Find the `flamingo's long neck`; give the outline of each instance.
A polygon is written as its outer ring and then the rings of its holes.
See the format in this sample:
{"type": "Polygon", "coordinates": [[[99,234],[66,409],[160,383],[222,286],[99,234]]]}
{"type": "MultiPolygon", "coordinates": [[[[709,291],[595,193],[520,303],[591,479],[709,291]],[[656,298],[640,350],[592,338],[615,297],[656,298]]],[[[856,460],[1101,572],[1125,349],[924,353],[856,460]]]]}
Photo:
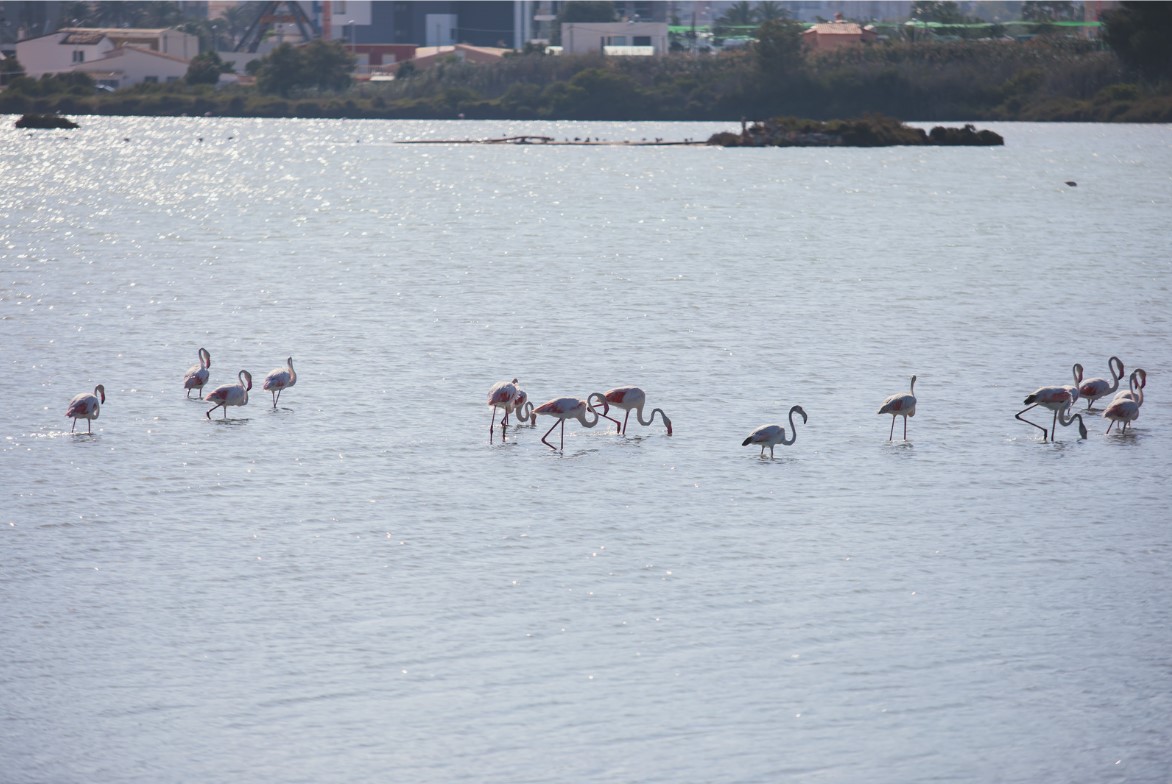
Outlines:
{"type": "Polygon", "coordinates": [[[662,409],[658,408],[653,409],[647,421],[643,420],[643,409],[640,405],[635,411],[640,425],[645,426],[649,426],[653,424],[655,419],[656,414],[659,414],[662,420],[666,423],[667,418],[662,409]]]}
{"type": "Polygon", "coordinates": [[[288,363],[288,367],[290,375],[290,379],[289,386],[296,384],[297,376],[293,366],[293,362],[290,356],[288,363]]]}
{"type": "MultiPolygon", "coordinates": [[[[789,429],[793,436],[788,440],[786,440],[784,428],[781,436],[781,443],[784,445],[792,445],[796,440],[796,427],[794,421],[794,414],[798,408],[792,407],[789,412],[788,418],[790,427],[789,429]]],[[[913,380],[913,387],[914,385],[914,378],[913,380]]]]}

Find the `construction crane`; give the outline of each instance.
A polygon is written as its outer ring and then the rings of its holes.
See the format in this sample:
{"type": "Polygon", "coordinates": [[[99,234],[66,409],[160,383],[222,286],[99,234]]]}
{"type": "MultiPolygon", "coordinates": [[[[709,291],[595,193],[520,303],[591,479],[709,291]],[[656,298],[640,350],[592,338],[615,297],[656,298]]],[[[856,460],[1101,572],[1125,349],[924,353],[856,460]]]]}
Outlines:
{"type": "MultiPolygon", "coordinates": [[[[257,18],[249,27],[237,45],[234,51],[256,53],[261,42],[276,24],[295,24],[300,34],[302,42],[308,42],[322,37],[322,31],[317,22],[309,17],[299,3],[294,0],[283,0],[275,2],[266,2],[262,4],[257,18]]],[[[325,18],[329,19],[327,7],[325,18]]]]}

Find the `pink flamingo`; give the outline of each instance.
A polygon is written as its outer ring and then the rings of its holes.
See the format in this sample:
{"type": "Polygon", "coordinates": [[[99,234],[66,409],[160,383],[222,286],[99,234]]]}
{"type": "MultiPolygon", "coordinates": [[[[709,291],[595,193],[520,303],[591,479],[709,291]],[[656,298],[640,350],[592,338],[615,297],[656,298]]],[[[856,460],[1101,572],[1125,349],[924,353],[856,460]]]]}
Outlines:
{"type": "MultiPolygon", "coordinates": [[[[1087,399],[1087,411],[1091,408],[1093,402],[1117,391],[1120,381],[1125,373],[1124,365],[1118,357],[1110,356],[1108,363],[1112,379],[1109,383],[1105,378],[1098,377],[1087,379],[1081,383],[1077,383],[1080,395],[1087,399]]],[[[1081,370],[1081,366],[1075,364],[1075,367],[1081,370]]]]}
{"type": "Polygon", "coordinates": [[[277,368],[269,372],[262,383],[262,390],[270,391],[273,397],[273,408],[275,409],[281,393],[284,389],[294,386],[297,382],[297,375],[293,366],[293,358],[288,356],[286,368],[277,368]]]}
{"type": "Polygon", "coordinates": [[[100,384],[95,387],[93,394],[81,393],[72,398],[65,413],[66,417],[74,418],[71,428],[73,434],[78,419],[83,418],[87,420],[87,433],[92,433],[92,420],[97,419],[100,413],[100,405],[106,402],[104,386],[100,384]]]}
{"type": "Polygon", "coordinates": [[[490,435],[494,432],[496,412],[499,407],[505,411],[502,420],[502,427],[506,427],[508,422],[508,415],[516,408],[519,392],[518,379],[514,378],[511,382],[507,381],[499,381],[489,389],[487,404],[493,408],[492,420],[490,424],[490,435]]]}
{"type": "Polygon", "coordinates": [[[219,407],[223,407],[223,418],[226,419],[227,406],[242,406],[248,404],[248,391],[252,389],[252,376],[247,370],[241,370],[238,375],[239,383],[220,385],[205,396],[205,401],[215,402],[215,405],[204,414],[210,419],[210,413],[219,407]]]}
{"type": "MultiPolygon", "coordinates": [[[[1020,420],[1043,431],[1043,442],[1056,435],[1059,413],[1073,405],[1078,400],[1078,387],[1071,385],[1038,388],[1027,396],[1024,401],[1028,406],[1014,416],[1020,420]],[[1023,418],[1022,414],[1038,405],[1054,412],[1054,419],[1050,433],[1043,427],[1023,418]]],[[[1064,426],[1073,421],[1072,418],[1063,422],[1064,426]]],[[[1081,416],[1075,415],[1078,419],[1082,429],[1082,421],[1081,416]]]]}
{"type": "Polygon", "coordinates": [[[915,415],[917,399],[914,395],[914,386],[918,376],[912,375],[909,392],[892,395],[885,399],[877,414],[892,414],[892,422],[889,434],[889,442],[893,439],[894,424],[896,416],[904,416],[904,441],[907,441],[907,418],[915,415]]]}
{"type": "Polygon", "coordinates": [[[1129,425],[1137,419],[1144,399],[1144,388],[1146,384],[1146,373],[1138,369],[1131,376],[1132,390],[1119,393],[1103,413],[1103,417],[1111,420],[1106,433],[1109,434],[1113,426],[1117,423],[1122,422],[1122,427],[1118,432],[1125,433],[1129,425]]]}
{"type": "Polygon", "coordinates": [[[533,415],[545,415],[554,417],[556,421],[542,438],[542,442],[551,448],[558,452],[546,439],[555,427],[561,424],[561,449],[564,450],[564,426],[567,419],[576,418],[584,428],[594,428],[609,409],[609,405],[606,401],[605,396],[597,392],[589,394],[586,400],[569,397],[554,399],[540,405],[533,410],[533,415]],[[603,414],[600,416],[593,406],[593,398],[597,398],[603,406],[603,414]],[[594,416],[593,422],[587,420],[587,411],[594,416]]]}
{"type": "Polygon", "coordinates": [[[742,442],[742,446],[753,444],[761,444],[760,456],[764,457],[764,447],[769,446],[771,460],[774,456],[774,448],[776,444],[791,445],[796,441],[796,427],[794,421],[794,413],[800,413],[805,424],[808,420],[807,414],[801,406],[793,405],[789,412],[789,419],[790,431],[794,434],[790,439],[786,440],[784,427],[776,424],[768,425],[763,425],[757,428],[742,442]]]}
{"type": "Polygon", "coordinates": [[[200,347],[198,351],[199,364],[191,367],[187,370],[184,376],[184,387],[187,391],[187,397],[190,398],[190,392],[194,389],[200,394],[202,400],[202,389],[207,382],[209,377],[209,370],[211,362],[210,355],[205,348],[200,347]]]}
{"type": "Polygon", "coordinates": [[[620,434],[626,434],[628,421],[632,408],[636,411],[638,422],[645,427],[654,424],[655,414],[659,414],[666,428],[668,437],[672,435],[672,425],[670,420],[661,408],[654,408],[646,422],[643,418],[643,409],[646,397],[644,390],[638,387],[620,387],[606,391],[604,395],[608,405],[626,411],[624,419],[619,428],[620,434]]]}

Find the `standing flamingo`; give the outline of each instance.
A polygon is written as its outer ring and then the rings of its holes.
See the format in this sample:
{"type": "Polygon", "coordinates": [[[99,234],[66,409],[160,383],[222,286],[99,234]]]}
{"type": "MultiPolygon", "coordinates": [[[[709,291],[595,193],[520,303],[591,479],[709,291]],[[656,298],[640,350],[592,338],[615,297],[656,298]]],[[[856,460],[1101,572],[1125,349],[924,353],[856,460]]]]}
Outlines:
{"type": "Polygon", "coordinates": [[[1138,418],[1144,397],[1144,388],[1146,384],[1146,373],[1138,369],[1132,373],[1133,390],[1120,392],[1103,413],[1103,417],[1111,420],[1106,433],[1109,434],[1113,426],[1117,423],[1122,422],[1122,427],[1118,432],[1125,433],[1130,423],[1138,418]]]}
{"type": "Polygon", "coordinates": [[[294,386],[297,382],[297,375],[293,367],[293,357],[287,357],[287,368],[277,368],[269,372],[262,385],[263,390],[270,391],[273,397],[273,408],[275,409],[281,393],[284,389],[294,386]]]}
{"type": "Polygon", "coordinates": [[[794,421],[794,413],[801,413],[804,425],[808,420],[807,414],[801,406],[793,405],[789,412],[789,421],[790,429],[793,435],[790,439],[786,440],[784,427],[776,424],[768,425],[763,425],[757,428],[742,442],[742,446],[753,444],[761,444],[761,458],[767,445],[770,449],[770,458],[774,458],[774,448],[776,444],[791,445],[796,441],[796,427],[794,421]]]}
{"type": "Polygon", "coordinates": [[[1108,363],[1112,379],[1110,383],[1104,378],[1098,377],[1087,379],[1078,385],[1080,396],[1087,398],[1087,411],[1091,408],[1093,402],[1117,391],[1119,383],[1125,372],[1123,363],[1117,356],[1110,356],[1108,363]]]}
{"type": "Polygon", "coordinates": [[[205,401],[215,402],[215,405],[204,414],[210,419],[210,413],[219,407],[223,407],[223,418],[226,419],[227,406],[245,406],[248,402],[248,391],[252,389],[252,376],[247,370],[241,370],[238,375],[239,383],[220,385],[205,396],[205,401]]]}
{"type": "Polygon", "coordinates": [[[73,433],[78,419],[83,418],[87,420],[87,433],[92,433],[92,420],[97,419],[100,413],[100,405],[106,402],[104,386],[100,384],[95,387],[93,394],[81,393],[72,398],[64,415],[73,419],[73,424],[70,431],[73,433]]]}
{"type": "Polygon", "coordinates": [[[1039,429],[1043,430],[1043,441],[1055,434],[1060,411],[1076,402],[1079,394],[1076,386],[1066,385],[1037,388],[1024,399],[1027,407],[1015,414],[1015,418],[1039,429]],[[1038,405],[1054,412],[1054,419],[1050,433],[1043,427],[1023,418],[1022,414],[1038,405]]]}
{"type": "Polygon", "coordinates": [[[889,434],[889,441],[893,440],[894,423],[897,416],[904,416],[904,441],[907,441],[907,418],[915,415],[917,399],[914,395],[914,386],[918,376],[912,375],[909,392],[891,395],[884,400],[877,414],[892,414],[892,422],[889,434]]]}
{"type": "Polygon", "coordinates": [[[199,393],[202,400],[202,389],[207,382],[209,377],[209,370],[211,362],[210,355],[205,348],[200,347],[198,351],[199,364],[191,367],[187,370],[184,376],[184,387],[187,391],[187,397],[190,398],[190,392],[194,389],[199,393]]]}
{"type": "Polygon", "coordinates": [[[656,414],[659,414],[666,428],[668,437],[672,435],[672,425],[670,420],[661,408],[653,409],[647,421],[643,421],[643,409],[646,397],[644,390],[638,387],[619,387],[607,391],[603,394],[609,405],[625,411],[624,419],[619,429],[620,434],[626,434],[629,415],[632,409],[636,411],[637,419],[642,426],[652,426],[656,414]]]}
{"type": "Polygon", "coordinates": [[[491,387],[488,394],[487,404],[493,408],[492,420],[490,424],[490,437],[494,431],[496,411],[498,407],[504,410],[501,424],[503,428],[507,426],[509,413],[516,408],[516,403],[519,391],[518,385],[518,379],[514,378],[511,382],[503,381],[498,382],[491,387]]]}
{"type": "Polygon", "coordinates": [[[564,427],[566,419],[574,418],[578,420],[583,427],[592,428],[596,426],[609,410],[609,405],[606,401],[605,396],[597,392],[589,394],[586,400],[569,397],[554,399],[542,404],[533,410],[533,415],[546,415],[554,417],[556,421],[542,438],[542,442],[551,448],[558,452],[546,439],[555,427],[561,424],[561,449],[564,450],[564,427]],[[593,406],[593,398],[597,398],[603,406],[603,414],[600,416],[593,406]],[[594,416],[593,422],[587,420],[587,411],[594,416]]]}

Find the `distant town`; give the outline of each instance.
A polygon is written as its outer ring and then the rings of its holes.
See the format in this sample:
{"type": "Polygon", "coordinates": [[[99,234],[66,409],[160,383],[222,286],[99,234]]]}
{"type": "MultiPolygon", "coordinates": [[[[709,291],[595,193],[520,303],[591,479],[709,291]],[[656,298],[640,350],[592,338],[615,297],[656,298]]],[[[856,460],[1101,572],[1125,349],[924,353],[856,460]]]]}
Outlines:
{"type": "Polygon", "coordinates": [[[1168,88],[1168,57],[1147,52],[1134,31],[1158,26],[1168,3],[1082,2],[914,2],[904,0],[715,2],[551,0],[389,2],[344,0],[305,2],[0,2],[0,111],[118,114],[200,114],[264,116],[604,119],[693,119],[782,116],[829,118],[879,113],[905,120],[1012,119],[1168,122],[1172,117],[1168,88]]]}

